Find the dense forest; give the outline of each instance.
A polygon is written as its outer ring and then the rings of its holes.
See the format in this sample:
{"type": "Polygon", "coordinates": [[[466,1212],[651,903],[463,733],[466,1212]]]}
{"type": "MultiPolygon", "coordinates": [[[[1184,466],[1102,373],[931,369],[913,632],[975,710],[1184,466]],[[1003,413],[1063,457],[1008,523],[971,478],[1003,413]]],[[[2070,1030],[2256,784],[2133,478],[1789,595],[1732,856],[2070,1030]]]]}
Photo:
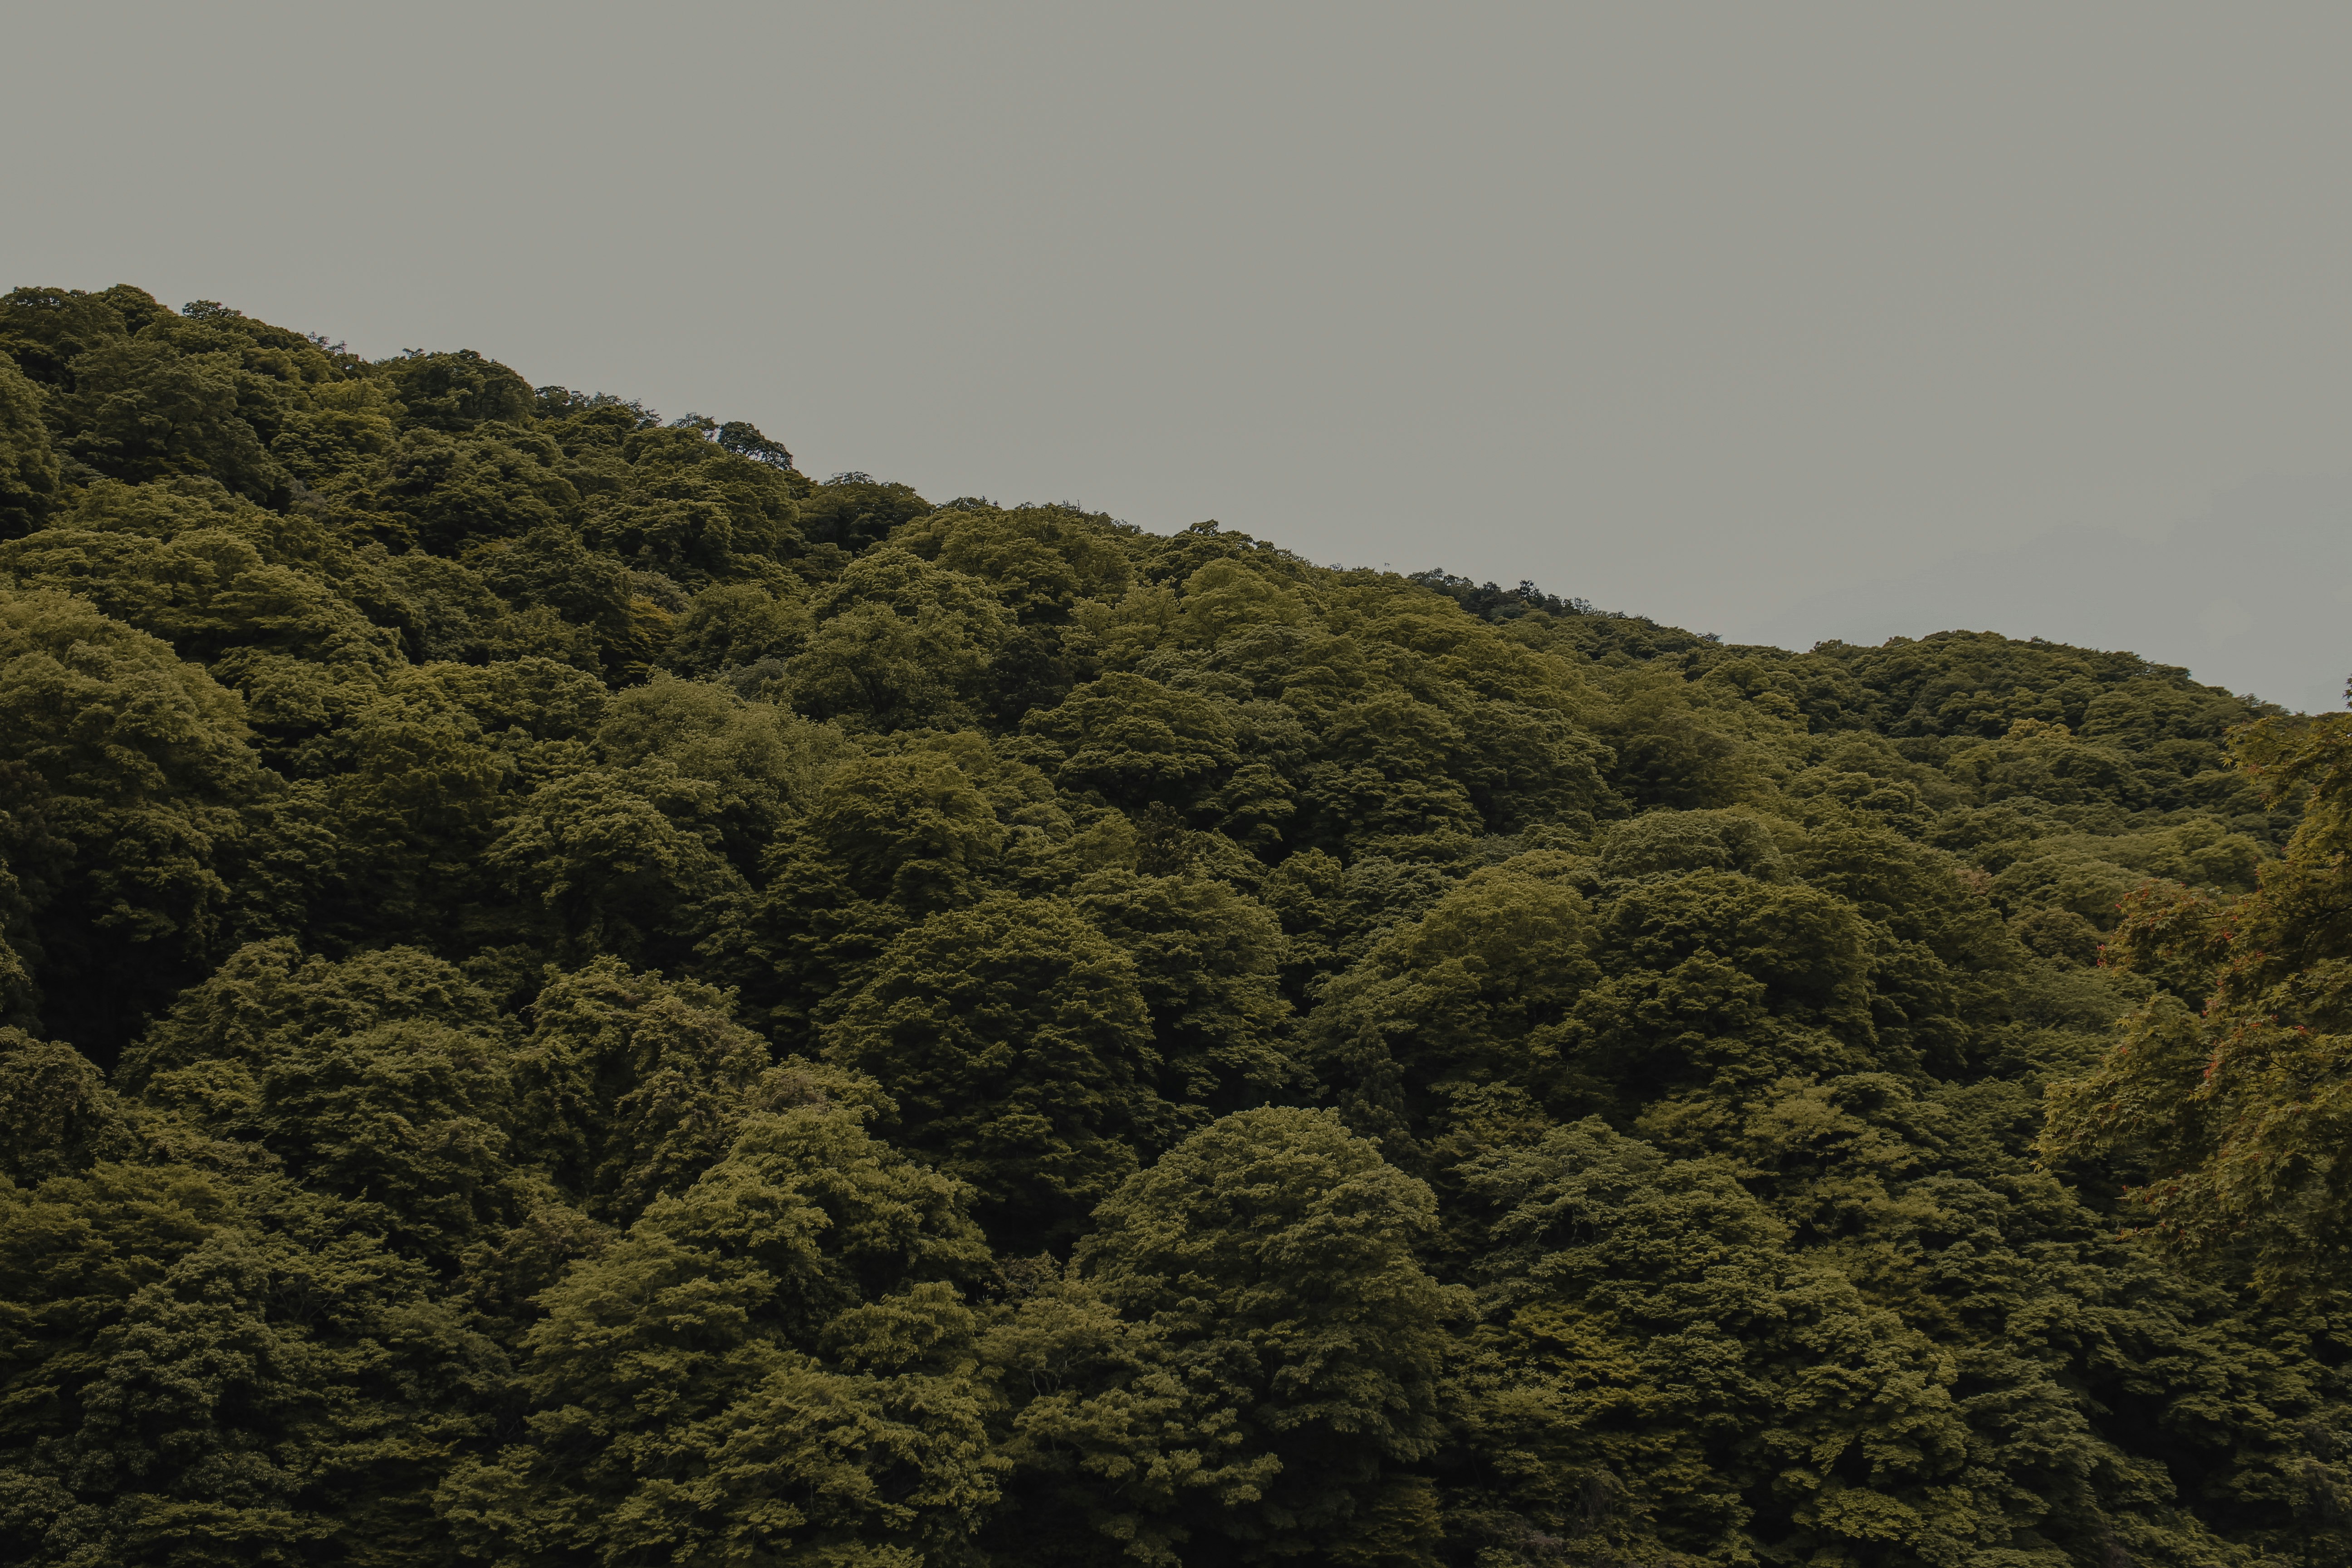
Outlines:
{"type": "Polygon", "coordinates": [[[1977,1568],[2352,1563],[2352,716],[2291,716],[2133,656],[1960,631],[1807,652],[1737,646],[1521,586],[1327,568],[1209,521],[1161,537],[1073,505],[943,500],[857,472],[815,481],[759,428],[546,385],[469,351],[366,361],[323,339],[124,288],[16,289],[0,305],[0,1560],[25,1564],[1172,1565],[1911,1564],[1977,1568]]]}

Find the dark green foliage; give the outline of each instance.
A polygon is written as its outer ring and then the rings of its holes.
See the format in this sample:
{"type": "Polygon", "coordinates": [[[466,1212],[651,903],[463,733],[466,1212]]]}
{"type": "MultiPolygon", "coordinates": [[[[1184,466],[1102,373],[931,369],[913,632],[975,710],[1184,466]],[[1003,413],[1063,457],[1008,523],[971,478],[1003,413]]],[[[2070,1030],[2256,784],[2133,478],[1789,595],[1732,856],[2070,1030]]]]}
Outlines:
{"type": "Polygon", "coordinates": [[[1226,1458],[1261,1460],[1260,1495],[1247,1505],[1194,1511],[1182,1527],[1202,1538],[1201,1561],[1268,1561],[1334,1546],[1355,1554],[1416,1555],[1436,1533],[1436,1498],[1412,1467],[1439,1445],[1438,1393],[1451,1318],[1467,1304],[1429,1276],[1416,1258],[1438,1221],[1433,1196],[1325,1111],[1272,1107],[1229,1116],[1193,1135],[1097,1211],[1097,1228],[1078,1249],[1077,1268],[1111,1304],[1156,1330],[1158,1353],[1195,1402],[1233,1414],[1226,1458]]]}
{"type": "Polygon", "coordinates": [[[1132,960],[1074,909],[1060,900],[1000,898],[932,915],[898,936],[862,970],[863,983],[824,1034],[828,1058],[882,1081],[898,1102],[898,1137],[973,1186],[994,1230],[1024,1245],[1067,1238],[1082,1227],[1085,1215],[1165,1138],[1170,1110],[1154,1089],[1160,1062],[1132,960]]]}
{"type": "Polygon", "coordinates": [[[486,422],[521,424],[534,412],[536,400],[531,388],[513,371],[470,350],[453,353],[409,354],[385,363],[382,378],[403,409],[396,421],[404,429],[469,430],[486,422]]]}
{"type": "Polygon", "coordinates": [[[2352,931],[2347,920],[2347,848],[2352,842],[2345,716],[2269,720],[2239,737],[2239,750],[2273,795],[2305,795],[2305,814],[2284,858],[2260,867],[2258,889],[2145,885],[2126,894],[2112,944],[2118,963],[2163,986],[2125,1022],[2119,1042],[2090,1073],[2058,1087],[2047,1135],[2053,1152],[2104,1156],[2135,1178],[2128,1196],[2163,1237],[2285,1297],[2341,1290],[2348,1281],[2342,1257],[2352,1173],[2344,1156],[2347,1032],[2352,1032],[2352,931]]]}
{"type": "Polygon", "coordinates": [[[730,997],[693,982],[667,984],[605,957],[548,984],[530,1006],[534,1029],[514,1058],[517,1139],[602,1218],[632,1219],[656,1195],[682,1191],[724,1153],[755,1101],[753,1090],[771,1063],[765,1043],[733,1021],[730,997]]]}
{"type": "Polygon", "coordinates": [[[1185,1108],[1186,1121],[1291,1089],[1304,1079],[1286,1047],[1291,1009],[1276,992],[1276,969],[1283,944],[1279,925],[1265,908],[1224,882],[1199,875],[1151,876],[1108,868],[1082,879],[1074,890],[1077,909],[1134,960],[1139,994],[1152,1019],[1164,1097],[1185,1108]]]}
{"type": "Polygon", "coordinates": [[[0,1029],[0,1173],[22,1185],[37,1185],[50,1176],[87,1170],[102,1153],[118,1156],[126,1152],[126,1121],[94,1064],[63,1042],[36,1040],[16,1028],[0,1029]]]}
{"type": "Polygon", "coordinates": [[[547,440],[503,440],[490,435],[448,434],[428,426],[405,434],[389,458],[385,474],[370,497],[373,531],[393,544],[455,556],[469,545],[530,534],[533,529],[576,521],[581,503],[576,489],[553,467],[561,453],[547,440]]]}
{"type": "Polygon", "coordinates": [[[815,625],[803,651],[785,666],[785,679],[795,706],[814,718],[840,720],[854,729],[885,731],[914,727],[964,728],[980,716],[979,700],[987,689],[994,658],[1012,632],[1012,615],[980,580],[926,563],[909,552],[887,546],[866,552],[814,598],[815,625]]]}
{"type": "Polygon", "coordinates": [[[736,454],[787,470],[793,468],[792,455],[782,444],[767,437],[754,426],[747,422],[730,421],[719,427],[715,439],[721,447],[736,454]]]}
{"type": "Polygon", "coordinates": [[[997,1496],[998,1460],[986,1441],[987,1389],[973,1375],[975,1316],[958,1293],[984,1270],[986,1248],[962,1211],[962,1188],[868,1137],[855,1109],[822,1100],[748,1120],[725,1158],[677,1197],[663,1197],[602,1255],[578,1262],[541,1300],[546,1314],[529,1333],[519,1387],[531,1410],[520,1440],[460,1468],[436,1500],[464,1543],[505,1562],[792,1560],[881,1565],[918,1561],[926,1550],[950,1563],[997,1496]]]}
{"type": "Polygon", "coordinates": [[[0,355],[0,538],[11,538],[36,528],[56,506],[61,474],[41,414],[39,393],[9,359],[0,355]]]}
{"type": "Polygon", "coordinates": [[[6,860],[21,912],[10,940],[22,940],[53,1025],[106,1056],[135,1027],[139,1009],[160,1007],[215,953],[233,918],[234,896],[225,875],[258,825],[253,806],[277,785],[252,752],[242,703],[199,665],[178,658],[169,645],[102,615],[87,601],[48,589],[0,590],[0,765],[8,771],[6,860]]]}
{"type": "Polygon", "coordinates": [[[1223,705],[1213,699],[1170,689],[1140,676],[1114,673],[1075,692],[1053,709],[1031,714],[1023,729],[1060,751],[1052,773],[1064,787],[1097,792],[1113,804],[1134,810],[1155,803],[1185,808],[1239,760],[1234,730],[1223,705]]]}
{"type": "Polygon", "coordinates": [[[309,1188],[347,1200],[346,1215],[397,1248],[445,1263],[512,1211],[508,1149],[513,1118],[507,1081],[508,1044],[488,999],[447,963],[410,948],[363,953],[338,964],[301,956],[284,940],[242,948],[204,984],[191,988],[124,1059],[116,1079],[143,1104],[168,1109],[207,1134],[265,1150],[309,1188]]]}
{"type": "Polygon", "coordinates": [[[1726,1165],[1665,1163],[1650,1148],[1590,1122],[1552,1129],[1538,1144],[1475,1159],[1463,1177],[1472,1197],[1493,1209],[1491,1249],[1479,1266],[1483,1321],[1464,1414],[1493,1455],[1492,1482],[1529,1530],[1585,1538],[1607,1551],[1721,1560],[1759,1552],[1806,1557],[1894,1544],[1927,1562],[1967,1550],[1979,1531],[1937,1482],[1958,1479],[1969,1448],[1935,1351],[1894,1313],[1870,1304],[1843,1273],[1790,1251],[1783,1228],[1726,1165]]]}
{"type": "Polygon", "coordinates": [[[0,297],[0,1558],[27,1563],[698,1564],[1769,1568],[2345,1568],[2352,1500],[2347,1363],[2346,737],[2131,657],[1963,632],[1801,653],[1735,646],[1535,589],[1322,568],[1212,522],[1161,538],[1072,505],[947,504],[858,473],[815,484],[756,426],[545,386],[469,351],[375,362],[204,301],[174,312],[128,287],[0,297]]]}
{"type": "Polygon", "coordinates": [[[1469,1300],[1429,1276],[1416,1257],[1437,1223],[1433,1196],[1327,1111],[1271,1107],[1225,1117],[1192,1135],[1103,1205],[1066,1281],[1047,1281],[995,1331],[986,1350],[1013,1374],[1014,1483],[1004,1542],[1019,1561],[1095,1562],[1122,1540],[1131,1559],[1146,1562],[1424,1561],[1440,1532],[1438,1495],[1417,1464],[1437,1450],[1444,1430],[1438,1413],[1451,1329],[1469,1300]]]}
{"type": "Polygon", "coordinates": [[[828,483],[809,488],[802,500],[803,529],[811,541],[859,552],[885,539],[899,525],[928,514],[932,507],[907,485],[877,482],[863,473],[838,474],[828,483]]]}

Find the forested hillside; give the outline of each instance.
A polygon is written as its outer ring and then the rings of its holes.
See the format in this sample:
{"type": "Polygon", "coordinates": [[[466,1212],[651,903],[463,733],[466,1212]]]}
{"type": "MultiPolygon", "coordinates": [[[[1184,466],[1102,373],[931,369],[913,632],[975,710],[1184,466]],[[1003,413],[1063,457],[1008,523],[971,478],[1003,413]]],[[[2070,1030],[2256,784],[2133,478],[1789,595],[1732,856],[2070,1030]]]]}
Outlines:
{"type": "Polygon", "coordinates": [[[2126,655],[1949,631],[1881,647],[1744,648],[1534,589],[1324,568],[1211,522],[1162,537],[1071,506],[934,499],[860,473],[815,481],[760,429],[547,385],[469,352],[364,361],[318,338],[120,289],[16,290],[0,309],[0,1560],[30,1564],[1921,1564],[1962,1568],[2345,1563],[2352,1506],[2345,1299],[2352,1124],[2352,737],[2126,655]]]}

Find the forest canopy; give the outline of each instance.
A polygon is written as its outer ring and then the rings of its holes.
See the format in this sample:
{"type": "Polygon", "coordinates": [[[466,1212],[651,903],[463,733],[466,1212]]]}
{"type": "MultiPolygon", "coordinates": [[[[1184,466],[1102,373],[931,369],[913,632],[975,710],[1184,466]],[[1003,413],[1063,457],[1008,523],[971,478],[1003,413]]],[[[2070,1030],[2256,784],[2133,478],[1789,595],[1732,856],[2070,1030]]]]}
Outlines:
{"type": "Polygon", "coordinates": [[[468,350],[369,361],[320,337],[123,287],[0,298],[0,1558],[26,1564],[1079,1565],[1932,1564],[1943,1568],[2352,1563],[2352,718],[2291,715],[2133,656],[1958,630],[1807,652],[1735,645],[1521,585],[1324,567],[1211,521],[1161,536],[1075,505],[939,500],[860,472],[817,480],[757,426],[549,385],[468,350]]]}

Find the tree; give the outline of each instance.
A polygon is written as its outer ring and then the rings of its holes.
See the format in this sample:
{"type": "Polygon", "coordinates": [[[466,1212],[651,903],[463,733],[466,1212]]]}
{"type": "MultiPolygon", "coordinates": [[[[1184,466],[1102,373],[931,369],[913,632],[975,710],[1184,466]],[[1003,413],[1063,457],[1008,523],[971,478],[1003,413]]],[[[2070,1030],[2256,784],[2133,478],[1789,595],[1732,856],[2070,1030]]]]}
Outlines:
{"type": "Polygon", "coordinates": [[[1719,1163],[1669,1163],[1596,1121],[1554,1130],[1532,1145],[1475,1161],[1465,1180],[1495,1215],[1491,1242],[1479,1265],[1483,1356],[1464,1381],[1465,1421],[1500,1510],[1470,1510],[1475,1531],[1504,1550],[1579,1543],[1581,1556],[1643,1560],[1835,1553],[1931,1561],[2011,1539],[2011,1521],[1980,1515],[1966,1470],[1971,1444],[1953,1407],[1950,1368],[1893,1313],[1869,1304],[1840,1271],[1789,1254],[1784,1229],[1719,1163]]]}
{"type": "Polygon", "coordinates": [[[729,421],[719,426],[715,438],[721,448],[756,461],[788,469],[793,467],[792,454],[780,443],[768,438],[754,426],[743,421],[729,421]]]}
{"type": "Polygon", "coordinates": [[[1417,921],[1402,924],[1322,994],[1309,1032],[1317,1068],[1354,1126],[1375,1134],[1402,1163],[1421,1160],[1419,1144],[1451,1089],[1505,1084],[1562,1110],[1578,1109],[1596,1093],[1585,1051],[1591,1036],[1576,1014],[1576,1002],[1600,977],[1591,954],[1598,935],[1583,897],[1570,880],[1575,864],[1556,852],[1538,852],[1477,873],[1447,894],[1417,921]]]}
{"type": "Polygon", "coordinates": [[[817,623],[803,651],[787,662],[786,678],[795,706],[812,717],[837,719],[881,731],[944,722],[947,728],[975,715],[995,655],[1013,629],[1013,616],[978,580],[930,565],[908,552],[886,548],[865,555],[812,605],[817,623]]]}
{"type": "Polygon", "coordinates": [[[37,1040],[19,1029],[0,1026],[0,1175],[29,1188],[54,1175],[85,1171],[101,1156],[118,1157],[129,1152],[131,1134],[128,1116],[94,1064],[65,1042],[37,1040]]]}
{"type": "Polygon", "coordinates": [[[747,1120],[727,1156],[679,1195],[659,1197],[611,1249],[572,1266],[528,1337],[529,1437],[457,1472],[439,1500],[460,1540],[481,1554],[522,1563],[610,1560],[685,1564],[711,1559],[809,1560],[886,1568],[933,1552],[950,1562],[995,1497],[999,1470],[985,1440],[986,1389],[974,1378],[970,1346],[976,1325],[957,1288],[984,1272],[987,1258],[959,1184],[867,1136],[858,1110],[823,1100],[747,1120]]]}
{"type": "Polygon", "coordinates": [[[665,662],[687,675],[706,675],[747,668],[770,660],[774,666],[770,680],[783,674],[782,661],[799,650],[808,636],[809,621],[805,608],[793,600],[781,599],[761,586],[739,584],[712,585],[696,595],[676,626],[665,662]]]}
{"type": "Polygon", "coordinates": [[[61,473],[43,420],[39,393],[11,360],[0,354],[0,539],[13,538],[37,528],[58,502],[61,473]]]}
{"type": "Polygon", "coordinates": [[[891,942],[866,970],[857,992],[823,1033],[827,1059],[872,1076],[898,1104],[897,1135],[976,1190],[978,1212],[1000,1244],[1014,1250],[1072,1237],[1090,1210],[1136,1168],[1139,1148],[1150,1148],[1170,1131],[1170,1111],[1153,1088],[1159,1061],[1132,962],[1070,906],[1057,900],[998,897],[930,915],[891,942]]]}
{"type": "Polygon", "coordinates": [[[801,500],[802,523],[809,540],[858,552],[886,540],[899,525],[931,511],[929,504],[907,485],[876,481],[863,473],[845,473],[811,489],[801,500]]]}
{"type": "Polygon", "coordinates": [[[608,955],[545,985],[532,1004],[533,1031],[514,1058],[511,1078],[519,1096],[517,1137],[600,1217],[622,1223],[633,1218],[656,1195],[681,1192],[726,1152],[754,1104],[752,1089],[771,1065],[767,1044],[733,1021],[731,998],[703,984],[635,973],[608,955]]]}
{"type": "Polygon", "coordinates": [[[1085,878],[1074,889],[1076,906],[1134,960],[1140,996],[1152,1019],[1162,1095],[1195,1121],[1283,1092],[1304,1077],[1289,1046],[1290,1008],[1276,988],[1282,934],[1276,919],[1229,884],[1199,875],[1149,877],[1114,869],[1085,878]]]}
{"type": "Polygon", "coordinates": [[[350,1223],[404,1253],[448,1268],[462,1249],[513,1218],[521,1205],[507,1155],[515,1123],[508,1083],[509,1047],[485,995],[449,965],[413,949],[393,949],[337,963],[303,958],[289,941],[244,947],[205,984],[192,988],[125,1058],[119,1078],[145,1104],[172,1111],[207,1132],[267,1150],[306,1189],[341,1199],[350,1223]]]}
{"type": "Polygon", "coordinates": [[[925,915],[972,902],[989,891],[1000,868],[1006,835],[991,804],[951,758],[933,752],[898,756],[856,756],[845,760],[826,775],[808,816],[774,841],[763,865],[764,891],[730,939],[739,949],[745,993],[769,1008],[780,1037],[792,1047],[815,1047],[812,1029],[846,1005],[865,970],[895,938],[925,915]]]}
{"type": "Polygon", "coordinates": [[[2352,1104],[2352,1007],[2344,981],[2352,971],[2346,857],[2352,837],[2352,718],[2330,714],[2311,720],[2267,719],[2238,735],[2237,753],[2273,798],[2304,794],[2304,816],[2284,859],[2263,868],[2259,891],[2234,897],[2150,886],[2125,900],[2126,918],[2107,947],[2110,961],[2167,985],[2125,1022],[2120,1040],[2091,1073],[2055,1087],[2047,1144],[2053,1154],[2105,1159],[2122,1173],[2131,1203],[2165,1240],[2251,1274],[2264,1288],[2292,1295],[2338,1289],[2348,1279],[2339,1258],[2352,1216],[2352,1164],[2342,1157],[2352,1104]]]}
{"type": "Polygon", "coordinates": [[[1193,693],[1173,690],[1141,675],[1112,673],[1078,689],[1055,707],[1024,720],[1023,731],[1048,743],[1060,752],[1054,776],[1066,787],[1097,790],[1114,805],[1135,809],[1155,803],[1181,809],[1189,806],[1200,790],[1238,763],[1234,725],[1221,703],[1193,693]]]}
{"type": "Polygon", "coordinates": [[[575,487],[556,469],[562,456],[552,442],[515,432],[452,434],[431,426],[406,431],[369,499],[366,525],[388,544],[456,557],[468,546],[492,540],[514,538],[577,520],[583,503],[575,487]]]}
{"type": "Polygon", "coordinates": [[[1079,1271],[1125,1318],[1151,1324],[1169,1368],[1229,1463],[1263,1455],[1262,1479],[1218,1497],[1181,1492],[1171,1501],[1184,1531],[1201,1542],[1191,1561],[1252,1563],[1320,1552],[1340,1561],[1427,1562],[1435,1527],[1433,1492],[1413,1467],[1435,1450],[1442,1430],[1437,1405],[1448,1319],[1465,1304],[1426,1275],[1414,1254],[1435,1228],[1435,1205],[1427,1187],[1390,1165],[1328,1111],[1272,1107],[1234,1113],[1193,1134],[1105,1202],[1076,1258],[1079,1271]]]}
{"type": "Polygon", "coordinates": [[[0,1528],[11,1561],[28,1563],[407,1563],[445,1560],[452,1548],[430,1501],[457,1449],[478,1436],[503,1367],[497,1350],[432,1294],[424,1270],[348,1227],[332,1200],[309,1199],[288,1184],[169,1163],[100,1165],[26,1190],[0,1182],[0,1288],[10,1306],[0,1364],[8,1409],[0,1489],[10,1500],[0,1528]]]}
{"type": "Polygon", "coordinates": [[[1025,507],[1011,510],[960,500],[902,531],[901,543],[937,560],[940,565],[987,581],[1002,601],[1025,622],[1066,622],[1079,598],[1115,602],[1129,586],[1133,569],[1121,545],[1120,525],[1065,507],[1025,507]]]}
{"type": "Polygon", "coordinates": [[[400,423],[404,429],[468,430],[488,420],[520,425],[534,410],[537,403],[530,386],[518,373],[469,349],[453,353],[409,354],[386,362],[380,374],[401,405],[400,423]]]}
{"type": "Polygon", "coordinates": [[[207,474],[235,491],[260,500],[271,499],[284,487],[285,474],[269,457],[240,399],[239,357],[232,352],[184,353],[152,330],[132,338],[106,342],[73,360],[74,391],[61,402],[68,431],[62,445],[72,457],[104,475],[135,482],[181,473],[207,474]]]}
{"type": "Polygon", "coordinates": [[[484,856],[484,865],[539,918],[524,928],[579,954],[606,950],[637,959],[690,948],[698,907],[734,890],[730,869],[701,836],[672,816],[700,816],[715,804],[709,792],[667,770],[648,770],[634,777],[607,773],[581,774],[543,784],[524,802],[484,856]]]}
{"type": "Polygon", "coordinates": [[[108,1062],[133,1027],[139,1009],[157,1005],[194,976],[181,967],[207,956],[223,936],[230,894],[222,865],[244,825],[236,806],[270,790],[246,745],[247,732],[240,700],[159,640],[104,616],[86,602],[52,590],[0,591],[0,763],[11,775],[9,862],[37,927],[39,946],[27,955],[46,994],[51,1027],[108,1062]]]}

